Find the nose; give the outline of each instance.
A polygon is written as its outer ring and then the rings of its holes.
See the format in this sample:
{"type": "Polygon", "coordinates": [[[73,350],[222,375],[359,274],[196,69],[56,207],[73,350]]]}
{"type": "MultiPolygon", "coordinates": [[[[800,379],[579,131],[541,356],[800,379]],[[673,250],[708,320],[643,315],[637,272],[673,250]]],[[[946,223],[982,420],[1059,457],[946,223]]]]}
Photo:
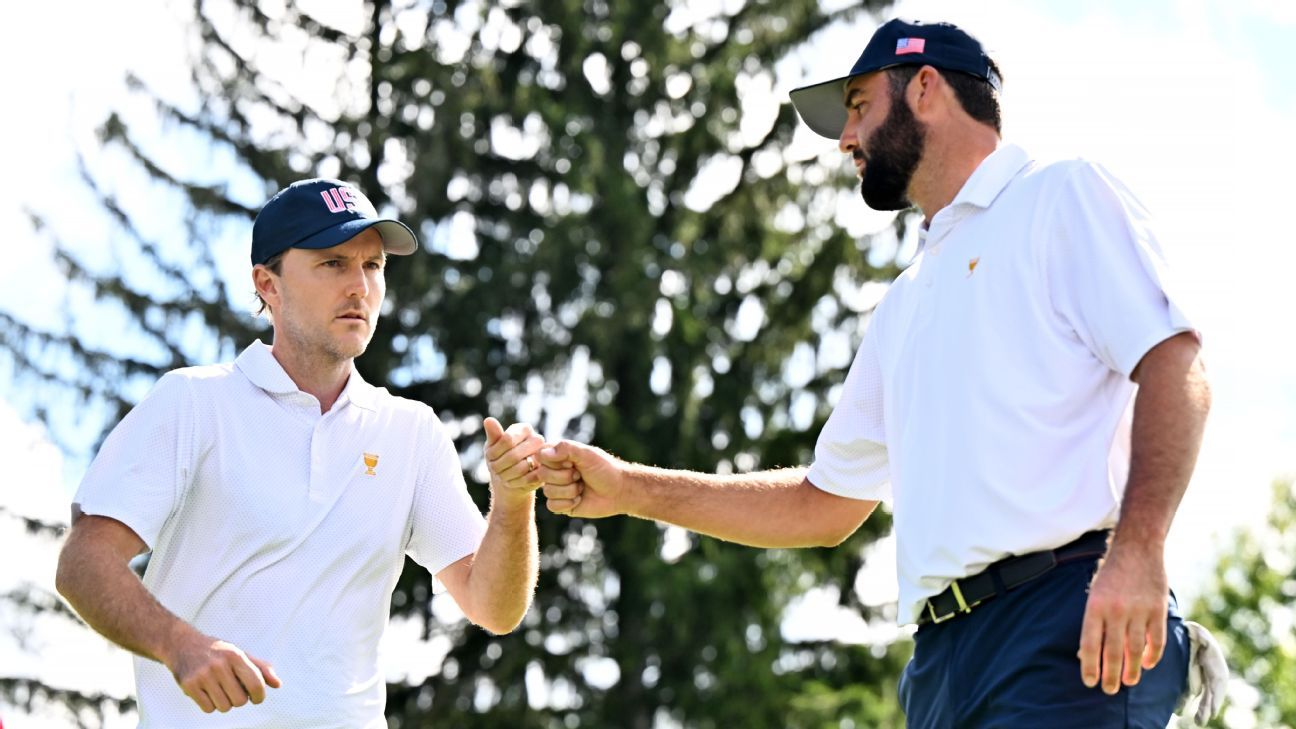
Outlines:
{"type": "Polygon", "coordinates": [[[362,299],[366,297],[369,290],[370,282],[363,266],[359,267],[355,267],[347,278],[346,295],[350,298],[362,299]]]}
{"type": "Polygon", "coordinates": [[[843,153],[849,155],[858,147],[858,140],[852,125],[848,123],[844,125],[839,137],[839,150],[843,153]]]}

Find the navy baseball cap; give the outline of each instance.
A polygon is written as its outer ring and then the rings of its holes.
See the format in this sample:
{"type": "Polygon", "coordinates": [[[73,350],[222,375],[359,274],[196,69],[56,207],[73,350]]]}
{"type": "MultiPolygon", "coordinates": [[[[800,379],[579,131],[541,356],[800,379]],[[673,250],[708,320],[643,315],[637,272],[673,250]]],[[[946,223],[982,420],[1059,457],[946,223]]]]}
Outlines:
{"type": "Polygon", "coordinates": [[[827,81],[794,89],[790,94],[794,107],[808,127],[821,136],[838,140],[847,120],[843,94],[844,83],[856,76],[902,65],[930,65],[939,69],[964,72],[986,80],[997,90],[1001,90],[1001,80],[991,67],[991,61],[980,42],[953,24],[912,22],[894,19],[878,28],[847,75],[827,81]]]}
{"type": "Polygon", "coordinates": [[[320,249],[332,247],[343,243],[370,227],[377,228],[387,253],[403,255],[410,254],[418,249],[417,239],[410,228],[397,220],[380,218],[371,202],[354,186],[340,180],[317,178],[295,182],[272,197],[262,208],[254,221],[251,252],[252,265],[263,264],[273,256],[291,248],[320,249]]]}

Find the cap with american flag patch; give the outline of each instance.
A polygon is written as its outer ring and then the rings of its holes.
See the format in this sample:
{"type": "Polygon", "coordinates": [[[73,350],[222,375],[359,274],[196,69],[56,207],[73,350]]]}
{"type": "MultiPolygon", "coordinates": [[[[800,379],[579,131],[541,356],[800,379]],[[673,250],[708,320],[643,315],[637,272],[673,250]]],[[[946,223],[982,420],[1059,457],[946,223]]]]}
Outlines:
{"type": "Polygon", "coordinates": [[[982,44],[968,33],[950,23],[926,23],[893,19],[878,28],[847,75],[793,90],[790,95],[795,108],[805,123],[817,134],[834,139],[839,137],[846,121],[846,112],[842,103],[843,83],[856,76],[902,65],[929,65],[944,70],[964,72],[983,79],[999,91],[1001,83],[982,44]]]}
{"type": "Polygon", "coordinates": [[[913,53],[923,53],[925,48],[925,39],[921,38],[906,38],[897,39],[895,52],[896,56],[913,53]]]}

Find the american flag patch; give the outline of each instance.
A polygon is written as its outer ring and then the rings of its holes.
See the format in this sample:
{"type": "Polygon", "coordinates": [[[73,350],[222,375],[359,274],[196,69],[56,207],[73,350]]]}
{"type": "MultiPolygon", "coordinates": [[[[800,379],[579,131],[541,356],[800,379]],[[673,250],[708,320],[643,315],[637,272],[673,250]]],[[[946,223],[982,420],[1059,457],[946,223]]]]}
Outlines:
{"type": "Polygon", "coordinates": [[[919,38],[902,38],[897,40],[896,51],[896,55],[901,55],[913,53],[924,53],[925,39],[919,38]]]}

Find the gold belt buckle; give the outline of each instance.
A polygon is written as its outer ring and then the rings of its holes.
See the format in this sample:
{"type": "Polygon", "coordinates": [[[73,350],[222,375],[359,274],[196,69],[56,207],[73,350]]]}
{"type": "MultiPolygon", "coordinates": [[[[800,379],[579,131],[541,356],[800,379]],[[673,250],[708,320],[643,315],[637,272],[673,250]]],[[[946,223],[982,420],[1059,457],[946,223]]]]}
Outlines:
{"type": "Polygon", "coordinates": [[[970,613],[971,609],[981,602],[979,601],[969,604],[966,601],[962,593],[957,579],[950,584],[950,589],[959,608],[941,617],[936,615],[932,600],[927,600],[927,607],[930,618],[933,623],[938,624],[946,621],[954,617],[960,613],[970,613]]]}
{"type": "Polygon", "coordinates": [[[942,616],[937,616],[932,603],[929,599],[927,606],[930,619],[933,624],[938,624],[948,620],[956,615],[956,612],[952,612],[942,616]]]}

